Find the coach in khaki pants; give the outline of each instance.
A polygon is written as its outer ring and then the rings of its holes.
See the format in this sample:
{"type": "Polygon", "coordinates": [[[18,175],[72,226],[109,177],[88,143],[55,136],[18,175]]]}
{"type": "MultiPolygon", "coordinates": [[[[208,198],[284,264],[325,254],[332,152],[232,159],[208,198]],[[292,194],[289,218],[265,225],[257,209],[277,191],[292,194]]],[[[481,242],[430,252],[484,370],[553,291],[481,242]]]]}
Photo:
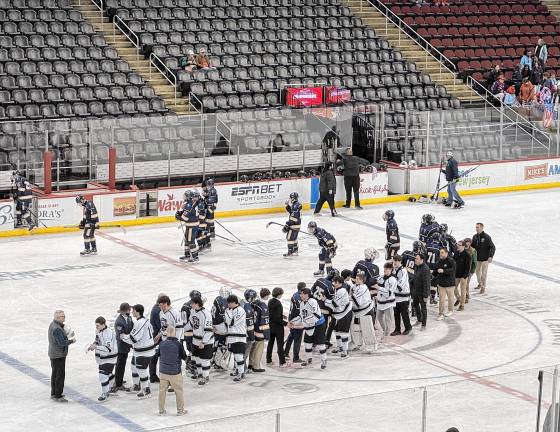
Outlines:
{"type": "Polygon", "coordinates": [[[176,397],[177,415],[183,415],[187,413],[184,407],[183,382],[181,371],[182,360],[186,360],[187,356],[183,346],[175,336],[175,327],[168,327],[166,331],[167,339],[161,342],[155,356],[159,356],[159,370],[160,374],[159,393],[159,414],[162,415],[166,413],[165,408],[166,396],[169,386],[173,389],[176,397]]]}
{"type": "Polygon", "coordinates": [[[468,290],[468,285],[467,281],[470,273],[471,265],[471,255],[466,251],[465,242],[461,240],[457,244],[457,251],[454,256],[454,259],[456,263],[455,288],[455,295],[456,299],[455,306],[459,305],[458,311],[463,311],[466,302],[468,290]]]}
{"type": "Polygon", "coordinates": [[[488,267],[488,264],[491,263],[496,250],[495,246],[490,236],[484,232],[484,224],[480,222],[476,224],[476,233],[473,237],[472,242],[472,246],[477,252],[477,258],[476,273],[478,285],[475,289],[480,289],[480,294],[483,295],[486,293],[486,283],[488,267]]]}
{"type": "Polygon", "coordinates": [[[437,320],[441,320],[445,317],[450,317],[453,313],[454,303],[454,299],[456,264],[453,258],[449,256],[448,250],[445,248],[440,249],[440,260],[437,265],[437,284],[439,296],[439,315],[437,320]],[[445,306],[446,296],[447,298],[447,312],[445,312],[445,306]]]}

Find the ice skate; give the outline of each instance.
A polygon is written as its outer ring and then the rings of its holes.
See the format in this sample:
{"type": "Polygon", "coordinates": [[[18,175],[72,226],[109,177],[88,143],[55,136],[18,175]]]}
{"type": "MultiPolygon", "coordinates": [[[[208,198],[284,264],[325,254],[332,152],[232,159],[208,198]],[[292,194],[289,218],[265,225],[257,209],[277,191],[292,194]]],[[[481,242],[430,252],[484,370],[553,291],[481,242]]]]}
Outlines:
{"type": "Polygon", "coordinates": [[[151,391],[149,387],[138,393],[137,394],[137,398],[140,399],[145,399],[151,397],[151,391]]]}
{"type": "Polygon", "coordinates": [[[83,256],[87,256],[91,254],[91,250],[89,249],[85,249],[79,253],[81,254],[79,255],[83,256]]]}
{"type": "Polygon", "coordinates": [[[107,401],[109,396],[108,393],[103,393],[98,397],[97,401],[102,403],[107,401]]]}
{"type": "Polygon", "coordinates": [[[240,382],[245,378],[245,374],[242,373],[242,374],[236,376],[233,380],[235,382],[240,382]]]}
{"type": "Polygon", "coordinates": [[[315,272],[314,271],[313,276],[318,277],[320,277],[324,275],[324,270],[319,270],[315,272]]]}
{"type": "Polygon", "coordinates": [[[202,376],[198,383],[199,386],[203,386],[209,383],[209,377],[202,378],[202,376]]]}
{"type": "Polygon", "coordinates": [[[326,369],[327,365],[327,360],[321,360],[321,368],[322,370],[326,369]]]}
{"type": "Polygon", "coordinates": [[[192,264],[198,263],[199,261],[198,255],[197,257],[190,257],[187,261],[192,264]]]}

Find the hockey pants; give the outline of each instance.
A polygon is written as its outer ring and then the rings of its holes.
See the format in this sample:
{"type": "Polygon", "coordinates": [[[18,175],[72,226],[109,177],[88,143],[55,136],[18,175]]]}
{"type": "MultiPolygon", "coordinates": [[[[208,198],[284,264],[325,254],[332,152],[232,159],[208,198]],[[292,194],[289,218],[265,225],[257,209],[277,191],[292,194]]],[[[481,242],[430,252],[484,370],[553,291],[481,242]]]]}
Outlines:
{"type": "Polygon", "coordinates": [[[298,248],[298,244],[297,240],[299,232],[300,226],[301,225],[292,225],[286,235],[288,251],[289,254],[297,253],[299,249],[298,248]]]}
{"type": "Polygon", "coordinates": [[[370,352],[377,349],[378,340],[377,339],[374,328],[372,315],[368,314],[359,318],[353,318],[353,322],[351,328],[351,336],[352,344],[368,352],[370,352]]]}
{"type": "Polygon", "coordinates": [[[114,377],[113,372],[115,365],[114,361],[109,363],[102,363],[98,365],[99,380],[102,388],[102,393],[109,393],[110,389],[114,386],[114,377]]]}
{"type": "Polygon", "coordinates": [[[198,232],[198,227],[194,226],[185,226],[185,241],[184,243],[185,247],[184,252],[185,250],[185,256],[190,256],[193,258],[198,258],[198,246],[196,241],[198,232]]]}
{"type": "Polygon", "coordinates": [[[97,224],[95,223],[86,223],[83,231],[84,245],[86,250],[90,250],[90,248],[94,250],[96,250],[96,244],[95,231],[97,228],[97,224]]]}
{"type": "Polygon", "coordinates": [[[319,270],[321,271],[325,269],[326,267],[326,272],[328,273],[332,267],[332,263],[328,249],[322,248],[319,254],[319,270]]]}
{"type": "Polygon", "coordinates": [[[140,385],[141,389],[145,389],[149,387],[149,374],[148,367],[152,356],[142,356],[141,353],[134,353],[131,363],[131,367],[133,383],[135,385],[140,385]]]}

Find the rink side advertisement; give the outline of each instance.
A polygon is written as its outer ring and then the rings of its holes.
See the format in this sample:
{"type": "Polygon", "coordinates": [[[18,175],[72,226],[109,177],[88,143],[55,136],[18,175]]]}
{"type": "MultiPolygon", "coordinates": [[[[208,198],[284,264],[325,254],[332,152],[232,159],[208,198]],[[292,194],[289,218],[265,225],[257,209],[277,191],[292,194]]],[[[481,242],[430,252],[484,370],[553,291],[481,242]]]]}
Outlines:
{"type": "Polygon", "coordinates": [[[2,200],[0,203],[0,231],[2,231],[14,229],[14,204],[12,200],[2,200]]]}

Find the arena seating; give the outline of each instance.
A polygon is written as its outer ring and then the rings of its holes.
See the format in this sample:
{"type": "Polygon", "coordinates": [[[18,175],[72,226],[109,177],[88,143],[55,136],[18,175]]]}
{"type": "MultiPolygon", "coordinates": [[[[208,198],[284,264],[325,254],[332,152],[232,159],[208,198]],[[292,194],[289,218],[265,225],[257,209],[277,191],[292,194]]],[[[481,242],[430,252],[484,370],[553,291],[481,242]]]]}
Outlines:
{"type": "Polygon", "coordinates": [[[132,72],[128,64],[117,56],[116,51],[106,43],[103,35],[95,32],[91,25],[84,20],[80,12],[74,10],[68,0],[1,0],[0,5],[0,120],[26,120],[100,116],[163,114],[168,111],[163,102],[143,80],[140,76],[132,72]]]}
{"type": "Polygon", "coordinates": [[[118,15],[138,35],[145,50],[162,58],[170,69],[175,71],[186,92],[191,92],[201,99],[206,112],[275,107],[281,105],[279,90],[287,84],[310,84],[319,82],[350,89],[355,106],[371,102],[387,101],[392,111],[403,111],[405,101],[410,109],[447,109],[459,106],[459,102],[448,95],[445,88],[433,84],[428,76],[416,71],[415,65],[403,60],[400,52],[391,49],[386,41],[376,37],[373,29],[367,27],[336,0],[236,0],[232,1],[220,0],[107,0],[108,15],[118,15]],[[190,72],[179,70],[177,61],[191,50],[197,52],[202,47],[206,48],[215,69],[190,72]]]}
{"type": "Polygon", "coordinates": [[[555,69],[559,68],[560,52],[560,26],[554,16],[550,14],[548,8],[537,0],[510,0],[498,3],[490,0],[476,0],[467,2],[452,0],[449,6],[440,6],[432,4],[417,5],[413,0],[383,0],[382,2],[400,17],[418,33],[457,65],[460,71],[465,75],[472,75],[477,79],[481,79],[483,73],[491,68],[493,64],[500,63],[509,78],[527,48],[535,49],[537,38],[541,37],[547,42],[549,57],[547,64],[547,69],[555,69]]]}

